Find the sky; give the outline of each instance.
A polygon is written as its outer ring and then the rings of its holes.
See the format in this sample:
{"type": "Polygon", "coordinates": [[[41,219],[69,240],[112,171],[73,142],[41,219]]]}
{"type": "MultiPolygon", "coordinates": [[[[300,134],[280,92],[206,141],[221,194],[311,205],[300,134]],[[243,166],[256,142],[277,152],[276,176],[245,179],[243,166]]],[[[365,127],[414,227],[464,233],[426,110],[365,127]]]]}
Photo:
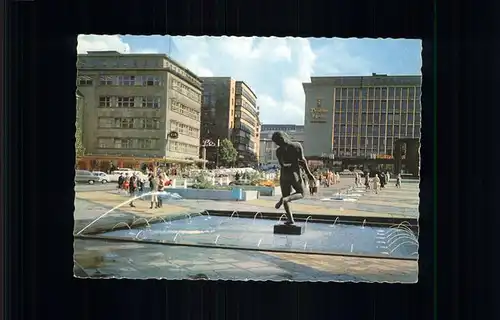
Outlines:
{"type": "Polygon", "coordinates": [[[261,113],[261,123],[266,124],[304,124],[305,98],[302,83],[309,82],[311,76],[331,76],[370,75],[374,73],[393,75],[421,75],[421,41],[405,39],[383,39],[299,38],[264,38],[250,37],[132,36],[104,35],[79,35],[77,52],[82,53],[89,51],[114,50],[124,53],[165,53],[201,77],[220,76],[246,82],[256,94],[261,113]]]}

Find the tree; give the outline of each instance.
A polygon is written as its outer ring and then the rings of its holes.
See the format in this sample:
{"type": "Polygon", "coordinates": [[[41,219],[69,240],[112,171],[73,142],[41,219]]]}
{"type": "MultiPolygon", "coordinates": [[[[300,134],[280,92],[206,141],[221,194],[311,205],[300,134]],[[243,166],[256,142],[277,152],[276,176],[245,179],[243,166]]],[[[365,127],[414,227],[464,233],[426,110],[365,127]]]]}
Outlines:
{"type": "Polygon", "coordinates": [[[234,148],[233,144],[230,140],[226,138],[226,139],[222,140],[218,149],[218,153],[219,163],[220,163],[225,166],[229,166],[235,162],[238,154],[236,149],[234,148]]]}

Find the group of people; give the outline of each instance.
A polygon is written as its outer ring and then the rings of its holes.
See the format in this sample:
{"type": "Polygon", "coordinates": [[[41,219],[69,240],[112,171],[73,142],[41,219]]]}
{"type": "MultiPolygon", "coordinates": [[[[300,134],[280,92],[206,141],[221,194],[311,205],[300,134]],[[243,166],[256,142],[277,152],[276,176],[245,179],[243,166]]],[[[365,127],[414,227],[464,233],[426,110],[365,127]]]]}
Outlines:
{"type": "MultiPolygon", "coordinates": [[[[151,194],[151,202],[150,209],[162,207],[162,201],[161,197],[158,197],[158,192],[163,192],[168,180],[163,172],[159,171],[157,172],[149,172],[147,180],[151,194]]],[[[128,193],[131,198],[135,198],[137,194],[144,192],[146,181],[139,178],[135,173],[131,173],[130,178],[128,173],[120,174],[118,181],[118,189],[119,193],[122,190],[128,193]]],[[[136,207],[133,200],[128,204],[132,207],[136,207]]]]}
{"type": "MultiPolygon", "coordinates": [[[[383,173],[385,172],[375,173],[373,180],[371,181],[368,173],[365,174],[364,179],[364,185],[367,190],[372,189],[378,194],[379,191],[387,185],[390,179],[390,172],[383,173]]],[[[355,183],[356,187],[361,186],[361,176],[357,173],[355,173],[355,183]]],[[[400,189],[401,185],[401,174],[398,174],[396,178],[396,182],[395,186],[400,189]]]]}

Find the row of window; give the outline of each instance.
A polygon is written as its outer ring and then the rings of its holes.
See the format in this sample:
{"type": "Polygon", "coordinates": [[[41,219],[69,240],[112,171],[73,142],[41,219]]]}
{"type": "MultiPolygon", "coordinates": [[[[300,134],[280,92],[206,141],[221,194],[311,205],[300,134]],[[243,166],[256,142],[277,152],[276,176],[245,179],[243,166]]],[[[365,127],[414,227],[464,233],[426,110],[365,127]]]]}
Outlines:
{"type": "Polygon", "coordinates": [[[358,98],[360,97],[365,98],[378,99],[382,98],[393,99],[412,99],[416,100],[420,99],[421,87],[377,87],[373,88],[369,87],[367,88],[335,88],[335,96],[337,99],[358,98]]]}
{"type": "Polygon", "coordinates": [[[112,138],[102,137],[98,139],[98,144],[100,149],[143,149],[145,150],[150,149],[150,150],[158,148],[158,139],[129,138],[112,138]]]}
{"type": "Polygon", "coordinates": [[[258,115],[258,113],[256,109],[249,103],[245,100],[240,97],[237,97],[235,103],[235,107],[239,107],[244,109],[248,111],[252,116],[257,117],[258,115]]]}
{"type": "Polygon", "coordinates": [[[192,100],[196,102],[201,102],[201,94],[198,92],[194,90],[180,81],[173,79],[172,82],[172,89],[176,90],[177,91],[186,96],[192,100]]]}
{"type": "MultiPolygon", "coordinates": [[[[163,85],[163,80],[161,76],[143,75],[139,76],[131,75],[101,75],[99,78],[99,85],[102,86],[159,86],[163,85]]],[[[77,79],[77,84],[80,86],[90,86],[94,84],[94,79],[90,76],[79,76],[77,79]]]]}
{"type": "Polygon", "coordinates": [[[104,108],[142,108],[159,109],[161,106],[161,97],[151,96],[140,97],[134,96],[99,96],[99,107],[104,108]]]}
{"type": "Polygon", "coordinates": [[[189,144],[177,141],[171,140],[169,140],[169,151],[174,152],[189,154],[198,156],[199,152],[199,146],[189,144]]]}
{"type": "Polygon", "coordinates": [[[246,113],[241,111],[242,110],[236,110],[235,113],[235,117],[238,118],[244,119],[247,122],[252,126],[255,127],[257,122],[256,122],[255,118],[254,118],[246,113]]]}
{"type": "Polygon", "coordinates": [[[342,114],[336,115],[334,121],[336,124],[345,123],[358,123],[360,120],[362,124],[370,123],[368,124],[380,124],[385,125],[386,123],[389,125],[395,124],[406,123],[412,124],[413,122],[420,123],[421,119],[420,114],[415,115],[403,113],[404,114],[381,114],[383,115],[375,114],[361,114],[361,120],[359,115],[347,114],[342,114]]]}
{"type": "Polygon", "coordinates": [[[123,118],[103,117],[98,118],[98,124],[99,128],[124,129],[160,129],[160,120],[157,118],[123,118]]]}
{"type": "Polygon", "coordinates": [[[348,135],[350,134],[356,136],[360,133],[370,136],[376,136],[381,135],[383,136],[387,134],[388,136],[395,135],[399,135],[400,133],[411,132],[420,132],[420,126],[407,125],[409,126],[405,127],[394,126],[396,127],[388,126],[389,127],[381,126],[368,126],[364,127],[352,126],[347,126],[343,125],[335,128],[333,132],[337,135],[348,135]]]}
{"type": "Polygon", "coordinates": [[[200,121],[200,111],[197,110],[193,108],[191,108],[177,101],[173,100],[172,99],[170,106],[170,110],[191,119],[198,121],[200,121]]]}
{"type": "Polygon", "coordinates": [[[334,108],[335,112],[358,111],[361,109],[362,112],[372,111],[373,112],[385,112],[385,110],[394,111],[402,110],[410,112],[420,112],[421,108],[420,102],[416,101],[410,101],[404,100],[398,101],[376,100],[371,101],[365,100],[358,101],[352,100],[343,100],[345,101],[336,100],[334,108]]]}
{"type": "Polygon", "coordinates": [[[178,132],[180,134],[186,135],[198,139],[200,130],[199,129],[185,124],[175,120],[171,120],[170,123],[170,130],[178,132]]]}

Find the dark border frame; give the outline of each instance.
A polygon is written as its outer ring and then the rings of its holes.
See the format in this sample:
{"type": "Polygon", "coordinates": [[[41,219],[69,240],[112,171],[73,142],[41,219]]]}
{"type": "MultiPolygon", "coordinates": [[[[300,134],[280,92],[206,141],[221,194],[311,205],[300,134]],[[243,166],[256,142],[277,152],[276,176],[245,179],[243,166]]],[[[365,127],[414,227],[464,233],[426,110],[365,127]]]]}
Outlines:
{"type": "MultiPolygon", "coordinates": [[[[452,113],[468,94],[454,90],[462,79],[458,72],[457,39],[445,36],[450,29],[434,30],[434,9],[430,2],[402,2],[394,0],[334,3],[314,1],[287,3],[224,1],[220,2],[182,1],[150,4],[130,1],[106,1],[70,2],[61,0],[44,2],[28,1],[6,2],[7,67],[11,69],[5,73],[4,128],[6,141],[2,160],[2,178],[7,182],[3,190],[4,242],[8,245],[5,258],[7,270],[7,318],[39,317],[86,318],[157,317],[217,319],[260,318],[270,315],[291,319],[350,318],[432,318],[435,305],[436,256],[433,252],[436,226],[434,193],[437,164],[434,160],[436,153],[436,112],[446,129],[439,133],[439,140],[446,141],[440,148],[440,153],[457,156],[458,145],[452,142],[458,135],[458,112],[452,113]],[[74,105],[76,46],[77,33],[124,34],[158,34],[291,36],[423,38],[423,118],[420,221],[421,258],[419,284],[413,285],[315,283],[229,282],[177,281],[173,282],[121,280],[117,281],[89,281],[72,279],[72,217],[69,211],[73,210],[73,141],[75,109],[67,106],[74,105]],[[66,178],[56,187],[50,187],[51,169],[56,166],[66,178]],[[439,66],[435,65],[436,51],[443,56],[439,66]],[[437,51],[435,34],[440,34],[441,42],[437,51]],[[434,82],[439,72],[440,83],[434,82]]],[[[457,177],[449,163],[438,171],[444,182],[440,191],[440,225],[442,234],[455,242],[458,236],[450,232],[451,223],[445,224],[455,207],[458,213],[461,207],[457,205],[458,183],[449,189],[457,177]]],[[[455,258],[450,245],[440,256],[440,267],[448,273],[450,268],[444,263],[455,258]]],[[[479,125],[479,116],[469,113],[465,130],[470,130],[472,120],[479,125]]],[[[456,23],[447,24],[444,13],[439,21],[449,28],[457,28],[456,23]]],[[[442,313],[458,319],[458,314],[448,310],[442,313]]]]}

